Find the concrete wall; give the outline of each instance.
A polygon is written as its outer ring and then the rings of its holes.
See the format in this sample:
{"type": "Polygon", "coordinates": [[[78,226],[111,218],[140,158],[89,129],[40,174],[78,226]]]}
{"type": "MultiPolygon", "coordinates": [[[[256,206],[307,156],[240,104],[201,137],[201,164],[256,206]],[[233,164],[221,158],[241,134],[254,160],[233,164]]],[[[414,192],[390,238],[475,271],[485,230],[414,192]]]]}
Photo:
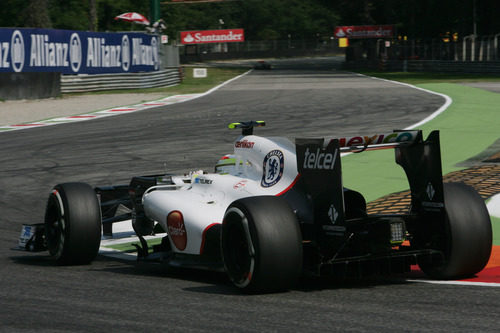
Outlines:
{"type": "Polygon", "coordinates": [[[59,96],[61,92],[60,73],[42,72],[23,72],[21,73],[0,73],[0,99],[7,100],[30,99],[36,99],[54,97],[59,96]]]}
{"type": "Polygon", "coordinates": [[[160,49],[160,56],[162,64],[162,68],[164,68],[179,67],[180,65],[179,48],[177,46],[162,44],[161,48],[160,49]]]}

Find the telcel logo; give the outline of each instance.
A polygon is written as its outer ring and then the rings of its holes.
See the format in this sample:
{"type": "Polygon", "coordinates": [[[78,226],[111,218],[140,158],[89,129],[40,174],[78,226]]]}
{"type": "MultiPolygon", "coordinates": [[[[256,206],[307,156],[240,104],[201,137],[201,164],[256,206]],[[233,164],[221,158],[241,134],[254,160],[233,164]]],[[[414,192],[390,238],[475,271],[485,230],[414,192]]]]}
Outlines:
{"type": "Polygon", "coordinates": [[[334,169],[335,163],[338,153],[337,149],[332,153],[326,153],[321,151],[320,148],[317,148],[316,152],[310,152],[308,147],[305,152],[303,168],[306,169],[334,169]]]}

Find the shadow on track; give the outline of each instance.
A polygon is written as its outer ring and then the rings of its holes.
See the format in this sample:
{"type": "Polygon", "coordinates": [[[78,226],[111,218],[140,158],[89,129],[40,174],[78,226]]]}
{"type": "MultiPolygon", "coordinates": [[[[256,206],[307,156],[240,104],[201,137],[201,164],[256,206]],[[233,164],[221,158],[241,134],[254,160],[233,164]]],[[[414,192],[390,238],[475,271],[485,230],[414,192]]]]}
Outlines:
{"type": "MultiPolygon", "coordinates": [[[[162,277],[166,278],[205,284],[204,286],[185,287],[181,289],[190,292],[206,294],[231,295],[246,295],[232,285],[225,273],[219,272],[173,267],[162,264],[123,260],[119,259],[99,256],[92,265],[60,266],[55,263],[49,255],[24,255],[9,257],[14,263],[20,265],[61,268],[70,269],[76,267],[92,272],[108,272],[122,275],[137,276],[162,277]]],[[[298,285],[292,290],[300,292],[313,292],[325,290],[354,289],[364,289],[387,285],[397,285],[410,284],[414,282],[405,281],[405,275],[397,275],[385,276],[386,275],[363,278],[349,278],[341,279],[329,277],[302,277],[298,285]]]]}

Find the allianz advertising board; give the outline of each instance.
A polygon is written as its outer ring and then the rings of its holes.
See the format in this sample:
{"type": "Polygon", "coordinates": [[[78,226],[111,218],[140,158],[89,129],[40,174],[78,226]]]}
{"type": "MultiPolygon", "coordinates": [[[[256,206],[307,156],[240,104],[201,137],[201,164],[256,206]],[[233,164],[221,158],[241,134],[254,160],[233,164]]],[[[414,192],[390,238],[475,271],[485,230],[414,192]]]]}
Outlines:
{"type": "Polygon", "coordinates": [[[140,72],[154,71],[159,70],[159,43],[158,36],[141,33],[102,33],[65,30],[18,28],[0,28],[0,72],[60,72],[64,74],[90,74],[140,72]]]}

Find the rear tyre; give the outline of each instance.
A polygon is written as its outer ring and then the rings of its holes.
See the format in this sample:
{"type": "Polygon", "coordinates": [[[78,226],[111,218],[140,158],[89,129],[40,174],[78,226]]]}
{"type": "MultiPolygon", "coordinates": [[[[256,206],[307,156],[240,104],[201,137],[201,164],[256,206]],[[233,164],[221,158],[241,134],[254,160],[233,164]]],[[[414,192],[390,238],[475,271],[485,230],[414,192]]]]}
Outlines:
{"type": "Polygon", "coordinates": [[[100,205],[93,189],[89,185],[82,183],[65,183],[56,185],[49,196],[45,216],[45,225],[47,244],[50,255],[55,259],[57,263],[69,265],[76,264],[88,264],[96,257],[99,249],[101,236],[101,220],[100,205]]]}
{"type": "Polygon", "coordinates": [[[302,238],[298,222],[291,209],[283,198],[271,196],[259,196],[241,199],[234,202],[227,209],[223,220],[221,242],[222,256],[227,274],[235,286],[247,292],[265,292],[285,290],[295,286],[302,271],[302,238]]]}
{"type": "Polygon", "coordinates": [[[466,185],[461,183],[446,183],[444,186],[444,193],[446,217],[444,228],[442,228],[444,234],[441,238],[444,244],[438,244],[444,253],[444,261],[437,265],[432,263],[426,262],[419,264],[422,270],[431,277],[439,279],[452,279],[469,277],[481,271],[486,265],[490,257],[492,245],[492,229],[489,214],[483,200],[472,187],[466,185]]]}

